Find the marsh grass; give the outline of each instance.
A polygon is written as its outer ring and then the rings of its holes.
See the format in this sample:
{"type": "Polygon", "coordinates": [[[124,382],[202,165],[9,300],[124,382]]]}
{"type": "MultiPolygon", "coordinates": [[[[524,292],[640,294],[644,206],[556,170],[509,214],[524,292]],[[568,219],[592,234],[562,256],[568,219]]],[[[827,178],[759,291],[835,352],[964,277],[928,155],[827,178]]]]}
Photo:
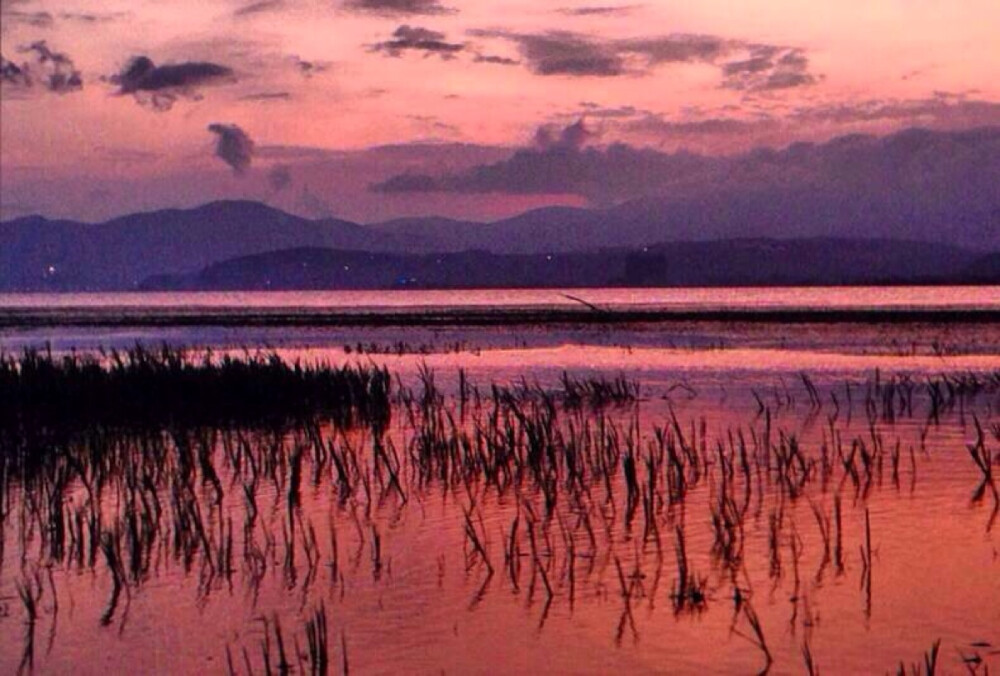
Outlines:
{"type": "Polygon", "coordinates": [[[139,346],[123,352],[114,350],[96,355],[70,354],[56,357],[50,351],[26,350],[20,354],[0,354],[0,434],[34,436],[40,432],[65,433],[101,428],[143,430],[160,426],[206,426],[259,425],[287,420],[307,420],[318,414],[329,414],[341,427],[351,425],[355,418],[387,424],[390,379],[387,371],[373,366],[305,365],[299,362],[288,363],[273,353],[215,354],[211,352],[190,352],[164,347],[156,351],[139,346]]]}
{"type": "MultiPolygon", "coordinates": [[[[538,618],[539,632],[556,604],[573,605],[596,589],[616,589],[622,603],[619,621],[610,631],[620,644],[627,631],[638,641],[648,615],[637,608],[667,597],[678,621],[693,621],[729,593],[734,605],[732,630],[749,639],[769,667],[775,660],[766,623],[754,610],[755,589],[745,563],[751,556],[765,561],[773,592],[784,581],[794,589],[788,626],[805,627],[811,615],[799,587],[820,585],[826,569],[861,571],[863,603],[872,608],[872,540],[866,499],[884,483],[897,484],[902,447],[890,437],[904,418],[929,430],[948,419],[970,417],[979,433],[969,452],[980,474],[992,481],[991,439],[974,414],[996,404],[998,374],[953,375],[925,381],[876,373],[866,381],[822,386],[809,378],[757,393],[758,414],[738,426],[711,431],[703,417],[686,418],[671,406],[666,416],[640,421],[638,386],[624,379],[564,377],[554,390],[522,382],[477,387],[460,374],[458,395],[446,393],[425,367],[411,389],[377,367],[304,367],[269,356],[221,357],[139,351],[96,358],[29,353],[1,361],[0,388],[13,410],[0,414],[0,544],[11,534],[21,558],[52,568],[100,574],[109,595],[100,624],[124,626],[132,593],[170,565],[196,582],[199,603],[221,590],[243,589],[254,608],[262,585],[271,577],[306,600],[322,575],[329,581],[330,599],[343,599],[367,555],[375,587],[392,582],[394,525],[408,509],[422,510],[432,495],[455,504],[456,550],[441,557],[461,556],[463,577],[475,587],[469,609],[479,607],[490,592],[506,585],[538,618]],[[325,530],[305,504],[311,494],[329,494],[328,537],[316,537],[325,530]],[[710,529],[709,551],[691,551],[686,529],[698,523],[710,529]],[[807,440],[799,423],[803,409],[818,431],[807,440]],[[107,409],[116,402],[143,410],[133,415],[107,409]],[[817,535],[806,538],[802,512],[817,535]],[[67,389],[48,402],[43,393],[67,389]],[[850,538],[859,522],[864,539],[850,538]]],[[[267,613],[260,646],[225,651],[229,670],[327,673],[332,663],[329,634],[340,629],[341,671],[349,670],[345,626],[331,627],[322,603],[299,625],[267,613]]],[[[20,589],[26,620],[25,665],[32,665],[42,583],[29,580],[20,589]]],[[[811,674],[820,667],[807,642],[802,653],[811,674]]]]}

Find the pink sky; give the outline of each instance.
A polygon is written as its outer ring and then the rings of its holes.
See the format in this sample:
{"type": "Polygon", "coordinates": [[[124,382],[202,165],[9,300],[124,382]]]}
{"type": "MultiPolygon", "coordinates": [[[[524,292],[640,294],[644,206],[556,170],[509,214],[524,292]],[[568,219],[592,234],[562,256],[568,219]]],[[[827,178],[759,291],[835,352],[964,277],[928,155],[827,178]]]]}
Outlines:
{"type": "Polygon", "coordinates": [[[596,145],[617,141],[669,151],[729,153],[858,131],[880,133],[911,126],[961,128],[1000,123],[1000,54],[994,34],[1000,23],[1000,4],[994,0],[776,0],[573,4],[543,1],[354,0],[355,8],[340,0],[197,0],[78,1],[1,0],[0,54],[22,74],[6,69],[0,106],[0,216],[34,213],[94,220],[138,209],[192,205],[218,198],[247,197],[302,213],[335,215],[364,221],[427,213],[488,219],[547,203],[580,203],[573,196],[447,195],[376,195],[366,185],[404,171],[432,173],[496,161],[529,144],[542,124],[564,127],[583,117],[596,145]],[[141,54],[157,65],[207,63],[230,69],[228,75],[155,90],[162,111],[154,107],[152,89],[130,92],[113,78],[141,54]],[[237,125],[254,141],[249,169],[238,175],[215,155],[217,137],[206,129],[211,124],[237,125]],[[28,46],[43,39],[49,53],[64,54],[63,72],[79,71],[80,87],[52,84],[53,62],[28,46]],[[279,187],[273,180],[274,165],[286,166],[290,181],[279,187]]]}

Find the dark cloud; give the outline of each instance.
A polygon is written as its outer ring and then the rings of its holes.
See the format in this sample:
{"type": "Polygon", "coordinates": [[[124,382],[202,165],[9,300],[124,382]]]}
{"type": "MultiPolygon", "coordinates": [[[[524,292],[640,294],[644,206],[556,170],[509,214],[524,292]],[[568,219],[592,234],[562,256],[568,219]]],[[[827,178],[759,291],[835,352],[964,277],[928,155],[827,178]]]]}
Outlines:
{"type": "Polygon", "coordinates": [[[54,24],[54,17],[48,11],[24,11],[9,9],[5,7],[0,15],[4,25],[9,25],[18,24],[30,26],[36,28],[51,28],[54,24]]]}
{"type": "Polygon", "coordinates": [[[469,34],[484,38],[497,38],[511,41],[517,44],[525,61],[533,72],[540,75],[558,75],[607,77],[644,74],[660,64],[688,62],[713,62],[723,55],[738,48],[740,43],[711,36],[687,34],[618,40],[601,38],[567,31],[551,31],[544,33],[518,33],[503,31],[475,30],[469,34]]]}
{"type": "Polygon", "coordinates": [[[277,91],[273,92],[258,92],[245,95],[240,97],[240,100],[245,101],[265,102],[286,101],[290,100],[292,97],[291,93],[286,91],[277,91]]]}
{"type": "Polygon", "coordinates": [[[213,123],[206,128],[218,137],[214,154],[221,159],[233,169],[236,174],[244,174],[250,165],[255,151],[254,141],[240,127],[234,124],[213,123]]]}
{"type": "Polygon", "coordinates": [[[0,55],[0,83],[19,88],[27,88],[31,86],[31,79],[26,69],[0,55]]]}
{"type": "Polygon", "coordinates": [[[690,120],[671,120],[652,113],[648,113],[639,118],[628,121],[622,127],[623,131],[641,133],[655,136],[670,137],[700,135],[722,135],[727,136],[759,130],[763,127],[775,128],[781,126],[778,121],[770,118],[750,119],[719,117],[690,120]]]}
{"type": "Polygon", "coordinates": [[[107,23],[121,19],[127,16],[127,13],[123,12],[93,13],[95,12],[61,12],[58,17],[63,20],[90,24],[107,23]]]}
{"type": "Polygon", "coordinates": [[[26,11],[11,9],[6,2],[0,8],[0,15],[4,26],[19,24],[44,29],[52,28],[56,22],[56,16],[61,20],[65,21],[92,24],[113,21],[126,15],[122,12],[108,13],[78,12],[67,11],[59,12],[57,16],[45,10],[26,11]]]}
{"type": "Polygon", "coordinates": [[[534,140],[537,147],[541,150],[561,149],[578,150],[598,135],[587,128],[584,122],[581,118],[576,122],[560,129],[549,125],[543,125],[536,130],[534,140]]]}
{"type": "Polygon", "coordinates": [[[719,58],[741,47],[742,43],[738,41],[727,40],[714,36],[694,34],[677,34],[666,36],[621,40],[615,43],[616,48],[622,52],[636,55],[645,60],[647,67],[671,63],[692,63],[696,62],[713,63],[719,58]]]}
{"type": "Polygon", "coordinates": [[[233,13],[234,16],[239,18],[252,16],[277,10],[282,8],[286,5],[283,0],[259,0],[261,1],[251,3],[237,9],[233,13]]]}
{"type": "Polygon", "coordinates": [[[507,40],[516,44],[528,68],[538,75],[548,76],[555,75],[579,77],[611,77],[644,75],[665,64],[702,63],[719,66],[723,77],[723,86],[732,89],[755,91],[784,89],[816,83],[819,78],[809,72],[809,61],[802,50],[772,45],[765,45],[701,34],[682,34],[622,39],[610,39],[566,31],[551,31],[544,33],[522,33],[493,30],[473,30],[468,33],[478,38],[507,40]],[[738,59],[719,65],[720,60],[728,57],[738,59]]]}
{"type": "MultiPolygon", "coordinates": [[[[641,233],[654,232],[658,239],[733,236],[810,236],[837,233],[843,236],[870,236],[873,231],[926,239],[949,239],[948,229],[964,229],[966,240],[978,246],[990,238],[997,242],[1000,202],[1000,125],[959,131],[935,131],[910,128],[884,137],[861,134],[844,135],[822,144],[798,142],[781,149],[757,148],[738,155],[701,155],[681,150],[670,153],[618,144],[603,147],[566,144],[519,150],[506,159],[444,174],[403,173],[370,187],[375,192],[526,195],[581,196],[598,206],[622,205],[608,212],[622,239],[633,225],[641,233]],[[956,221],[955,204],[962,204],[964,214],[956,221]]],[[[733,120],[704,121],[714,134],[740,130],[733,120]]]]}
{"type": "Polygon", "coordinates": [[[624,15],[629,14],[638,8],[638,5],[626,5],[622,6],[588,6],[556,9],[558,13],[568,16],[605,16],[624,15]]]}
{"type": "Polygon", "coordinates": [[[723,87],[731,89],[747,91],[763,91],[785,89],[813,85],[820,79],[809,72],[809,62],[803,51],[799,49],[782,50],[767,46],[754,49],[754,55],[745,60],[726,63],[722,67],[724,78],[723,87]]]}
{"type": "Polygon", "coordinates": [[[481,193],[581,195],[598,204],[605,204],[650,193],[663,186],[665,176],[674,177],[693,174],[710,164],[711,160],[684,153],[671,155],[616,143],[604,148],[586,146],[595,136],[581,120],[560,130],[545,125],[536,132],[533,147],[520,150],[508,159],[475,167],[467,171],[439,176],[410,173],[404,173],[372,186],[373,191],[387,193],[404,193],[408,192],[481,193]]]}
{"type": "Polygon", "coordinates": [[[4,85],[25,91],[33,90],[36,86],[48,92],[64,94],[80,90],[83,85],[81,72],[76,68],[72,59],[66,54],[52,50],[43,39],[19,48],[17,52],[23,54],[28,58],[19,64],[0,56],[0,80],[4,85]]]}
{"type": "Polygon", "coordinates": [[[126,68],[113,81],[121,86],[121,93],[133,93],[139,91],[155,91],[199,85],[215,80],[232,76],[233,72],[230,68],[209,62],[190,62],[157,66],[147,56],[139,56],[132,59],[126,68]]]}
{"type": "Polygon", "coordinates": [[[356,12],[379,14],[387,16],[422,15],[438,15],[454,13],[458,10],[443,5],[437,0],[347,0],[343,5],[345,9],[356,12]]]}
{"type": "Polygon", "coordinates": [[[122,71],[118,74],[110,76],[107,80],[119,87],[119,93],[123,95],[133,95],[140,104],[146,104],[157,110],[169,110],[179,97],[199,99],[197,88],[204,86],[231,82],[235,80],[234,71],[229,67],[209,62],[192,61],[158,66],[147,56],[137,56],[132,58],[122,71]]]}
{"type": "MultiPolygon", "coordinates": [[[[958,95],[940,94],[934,97],[908,100],[876,99],[800,106],[780,115],[761,113],[748,115],[746,110],[729,107],[712,110],[693,110],[686,116],[678,119],[648,111],[637,111],[636,115],[606,116],[601,120],[608,134],[662,147],[697,149],[714,153],[732,153],[758,146],[777,146],[795,139],[821,140],[850,133],[886,133],[906,127],[922,127],[938,130],[962,130],[988,126],[1000,126],[1000,103],[971,99],[958,95]]],[[[582,106],[584,114],[592,118],[602,118],[602,109],[582,106]]]]}
{"type": "Polygon", "coordinates": [[[394,31],[390,40],[371,45],[371,51],[382,52],[388,56],[399,57],[406,51],[422,52],[426,55],[438,55],[443,59],[453,58],[454,54],[463,50],[465,45],[447,42],[445,34],[424,28],[406,25],[401,25],[394,31]]]}
{"type": "Polygon", "coordinates": [[[738,77],[747,74],[754,74],[768,71],[775,66],[771,58],[763,56],[756,56],[746,60],[731,62],[724,65],[722,69],[723,73],[726,77],[738,77]]]}
{"type": "Polygon", "coordinates": [[[295,68],[303,77],[308,78],[328,70],[330,66],[330,62],[320,61],[315,61],[305,60],[296,55],[291,57],[295,68]]]}
{"type": "Polygon", "coordinates": [[[499,31],[473,30],[470,34],[479,37],[504,39],[516,43],[525,62],[532,71],[540,75],[559,75],[604,77],[619,76],[629,72],[623,55],[615,48],[613,43],[566,31],[553,31],[541,34],[524,34],[499,31]]]}
{"type": "Polygon", "coordinates": [[[275,191],[279,192],[287,188],[291,185],[293,180],[291,170],[289,166],[284,164],[273,165],[268,171],[267,176],[268,182],[275,191]]]}
{"type": "Polygon", "coordinates": [[[970,99],[965,96],[940,93],[932,98],[906,100],[877,99],[804,107],[794,110],[789,116],[792,121],[802,124],[833,124],[841,126],[892,124],[903,125],[918,125],[942,129],[959,129],[1000,125],[1000,102],[970,99]]]}
{"type": "Polygon", "coordinates": [[[520,65],[520,61],[507,57],[477,53],[474,58],[474,62],[479,63],[484,63],[509,66],[520,65]]]}
{"type": "MultiPolygon", "coordinates": [[[[584,110],[587,116],[591,117],[608,119],[623,118],[632,118],[640,114],[640,110],[630,105],[626,105],[615,107],[606,107],[596,103],[588,101],[580,102],[580,108],[584,110]]],[[[575,114],[570,115],[575,117],[575,114]]]]}
{"type": "Polygon", "coordinates": [[[787,142],[792,138],[814,138],[815,132],[790,124],[786,120],[763,114],[739,117],[725,111],[705,111],[696,117],[688,116],[677,119],[646,111],[634,117],[608,120],[609,132],[620,138],[634,139],[645,144],[652,144],[661,149],[684,149],[712,154],[731,154],[762,146],[771,146],[787,142]]]}

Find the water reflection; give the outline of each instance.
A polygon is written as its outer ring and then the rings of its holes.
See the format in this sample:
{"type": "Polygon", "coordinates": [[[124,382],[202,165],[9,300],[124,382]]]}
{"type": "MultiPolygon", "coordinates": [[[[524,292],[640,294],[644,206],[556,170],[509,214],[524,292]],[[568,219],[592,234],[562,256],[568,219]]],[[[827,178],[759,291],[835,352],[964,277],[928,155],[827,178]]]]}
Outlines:
{"type": "MultiPolygon", "coordinates": [[[[307,373],[289,368],[260,394],[279,400],[298,387],[342,374],[337,391],[362,385],[351,398],[315,397],[326,405],[263,419],[212,408],[210,388],[198,414],[116,419],[94,404],[69,419],[22,395],[5,415],[0,443],[0,592],[4,606],[0,669],[101,671],[362,672],[604,672],[618,670],[693,672],[884,671],[932,656],[948,669],[997,663],[1000,587],[995,523],[1000,502],[993,473],[1000,436],[1000,371],[962,371],[942,375],[794,373],[725,380],[719,373],[649,382],[601,368],[547,378],[485,379],[468,371],[421,365],[382,388],[377,366],[307,373]]],[[[155,379],[154,393],[181,373],[199,388],[221,376],[192,373],[151,356],[124,366],[106,392],[126,392],[131,373],[155,379]]],[[[84,368],[57,377],[39,356],[31,371],[39,378],[104,378],[84,368]]],[[[4,388],[25,387],[8,373],[4,388]]],[[[260,370],[285,368],[265,359],[260,370]]],[[[257,401],[244,382],[243,400],[257,401]]]]}

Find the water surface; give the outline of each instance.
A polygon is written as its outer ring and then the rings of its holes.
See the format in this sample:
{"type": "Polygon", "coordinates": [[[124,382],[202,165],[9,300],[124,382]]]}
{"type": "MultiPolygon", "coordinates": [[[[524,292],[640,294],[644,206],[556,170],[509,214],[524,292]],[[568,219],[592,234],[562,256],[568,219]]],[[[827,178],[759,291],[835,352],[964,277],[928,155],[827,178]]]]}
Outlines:
{"type": "MultiPolygon", "coordinates": [[[[209,345],[218,353],[270,345],[288,360],[385,365],[395,376],[394,401],[389,428],[317,428],[109,431],[64,442],[77,463],[49,465],[5,477],[0,588],[0,672],[15,673],[24,655],[28,616],[18,590],[38,592],[32,663],[38,672],[228,673],[277,669],[277,621],[292,671],[311,671],[306,623],[325,611],[331,671],[341,671],[345,655],[355,673],[756,673],[769,665],[771,673],[805,673],[805,650],[824,673],[884,673],[920,661],[938,639],[942,673],[1000,668],[1000,551],[993,498],[968,450],[981,433],[993,468],[1000,453],[1000,328],[989,323],[768,325],[696,322],[618,327],[308,327],[6,328],[0,338],[6,351],[49,342],[58,351],[134,344],[209,345]],[[638,396],[598,406],[569,406],[562,375],[638,383],[638,396]],[[113,608],[115,574],[99,542],[91,558],[88,520],[94,515],[120,552],[125,581],[113,608]],[[82,518],[82,549],[55,554],[48,545],[54,504],[71,533],[82,518]],[[505,465],[521,473],[490,473],[496,447],[514,453],[505,465]],[[678,496],[671,451],[684,462],[685,491],[678,496]],[[348,490],[332,457],[353,459],[348,490]],[[679,596],[685,569],[702,596],[679,596]],[[629,491],[627,457],[636,462],[637,489],[629,491]],[[738,528],[729,532],[721,515],[736,509],[738,528]],[[532,465],[532,447],[553,450],[532,465]],[[569,458],[589,458],[584,472],[569,458]],[[101,496],[87,493],[100,476],[101,496]],[[758,618],[765,651],[750,619],[758,618]]],[[[577,303],[550,291],[305,294],[58,296],[3,297],[0,305],[60,309],[176,306],[305,308],[467,305],[577,303]]],[[[979,307],[1000,304],[991,289],[605,291],[569,292],[597,304],[757,304],[979,307]]]]}

